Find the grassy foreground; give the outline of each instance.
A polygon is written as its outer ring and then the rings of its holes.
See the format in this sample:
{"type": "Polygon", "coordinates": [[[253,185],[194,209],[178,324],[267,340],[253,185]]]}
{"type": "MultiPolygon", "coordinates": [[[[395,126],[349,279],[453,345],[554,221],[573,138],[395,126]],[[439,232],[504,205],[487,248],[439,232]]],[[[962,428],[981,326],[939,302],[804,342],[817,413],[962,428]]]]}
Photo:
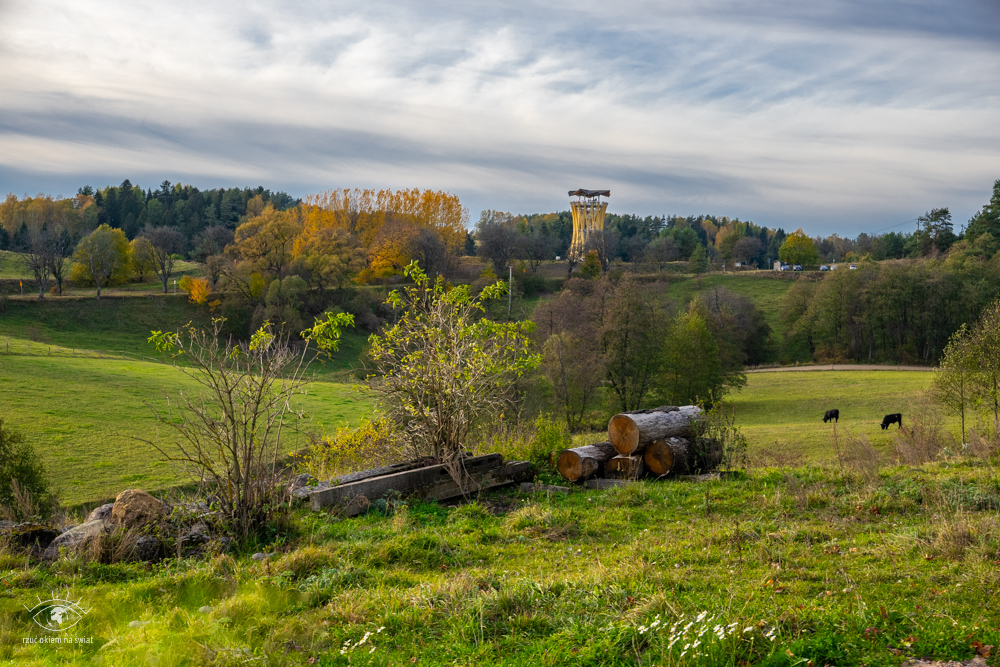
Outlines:
{"type": "Polygon", "coordinates": [[[347,665],[899,665],[906,657],[971,658],[977,646],[1000,645],[1000,615],[994,603],[1000,587],[999,479],[996,468],[971,460],[884,471],[865,480],[819,468],[752,471],[746,478],[711,482],[643,482],[610,491],[577,491],[571,494],[493,495],[454,508],[430,504],[400,505],[353,520],[299,512],[285,537],[269,546],[278,556],[258,563],[240,552],[207,560],[170,560],[159,566],[86,564],[76,560],[26,568],[22,557],[0,556],[0,658],[15,664],[177,665],[294,664],[347,665]],[[78,624],[60,635],[72,645],[24,643],[43,634],[24,610],[54,592],[88,611],[78,624]]]}
{"type": "MultiPolygon", "coordinates": [[[[65,504],[93,503],[114,496],[125,488],[140,487],[153,492],[186,480],[146,444],[132,440],[133,436],[148,438],[158,430],[162,436],[171,436],[170,430],[158,425],[145,401],[165,410],[167,396],[176,397],[179,391],[192,391],[197,385],[169,365],[149,362],[55,356],[0,355],[0,413],[11,427],[24,433],[41,455],[54,486],[65,504]]],[[[329,431],[348,422],[355,423],[370,410],[370,401],[354,392],[350,385],[327,382],[313,382],[305,395],[299,396],[295,405],[311,416],[304,428],[318,432],[329,431]]],[[[289,450],[304,446],[303,439],[287,439],[289,450]]]]}

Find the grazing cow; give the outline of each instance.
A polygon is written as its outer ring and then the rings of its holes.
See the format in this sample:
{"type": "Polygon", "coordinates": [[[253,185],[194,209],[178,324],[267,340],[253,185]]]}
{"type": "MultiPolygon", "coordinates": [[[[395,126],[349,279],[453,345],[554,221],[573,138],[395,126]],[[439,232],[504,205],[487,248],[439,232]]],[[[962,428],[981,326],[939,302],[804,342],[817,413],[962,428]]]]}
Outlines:
{"type": "Polygon", "coordinates": [[[839,409],[834,409],[830,410],[827,410],[824,415],[823,422],[826,423],[831,420],[839,423],[839,409]]]}
{"type": "Polygon", "coordinates": [[[899,428],[901,428],[902,422],[902,418],[901,413],[895,413],[891,414],[885,415],[881,424],[881,429],[884,430],[888,428],[892,423],[897,423],[899,428]]]}

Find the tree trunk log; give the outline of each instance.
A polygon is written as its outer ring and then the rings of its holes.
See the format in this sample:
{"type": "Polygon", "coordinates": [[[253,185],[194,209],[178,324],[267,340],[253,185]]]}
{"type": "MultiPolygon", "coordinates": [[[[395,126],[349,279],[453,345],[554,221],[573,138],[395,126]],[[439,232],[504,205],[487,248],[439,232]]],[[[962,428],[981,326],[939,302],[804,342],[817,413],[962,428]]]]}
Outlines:
{"type": "Polygon", "coordinates": [[[665,407],[616,415],[610,420],[608,428],[609,439],[619,454],[625,456],[641,453],[652,441],[672,437],[691,436],[693,423],[702,417],[703,412],[701,408],[692,405],[679,407],[665,407]]]}
{"type": "Polygon", "coordinates": [[[604,468],[605,463],[615,455],[615,449],[609,441],[591,445],[563,450],[559,455],[556,466],[557,470],[563,477],[572,482],[583,481],[604,468]]]}
{"type": "Polygon", "coordinates": [[[607,462],[606,467],[606,475],[611,478],[634,480],[639,478],[644,473],[644,465],[642,455],[626,456],[619,456],[614,457],[607,462]]]}
{"type": "Polygon", "coordinates": [[[643,458],[646,466],[651,473],[657,476],[687,474],[690,469],[690,458],[692,454],[690,442],[682,438],[673,437],[655,440],[648,445],[644,452],[643,458]]]}

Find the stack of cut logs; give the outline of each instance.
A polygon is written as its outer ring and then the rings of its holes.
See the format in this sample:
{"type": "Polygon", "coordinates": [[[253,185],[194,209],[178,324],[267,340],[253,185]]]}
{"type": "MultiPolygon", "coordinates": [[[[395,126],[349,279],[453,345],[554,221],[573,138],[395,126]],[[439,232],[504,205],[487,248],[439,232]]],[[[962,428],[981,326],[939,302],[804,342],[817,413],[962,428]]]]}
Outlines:
{"type": "Polygon", "coordinates": [[[559,455],[556,466],[559,473],[570,482],[581,482],[593,476],[623,479],[637,479],[645,475],[656,477],[704,472],[718,466],[722,451],[714,442],[696,437],[695,424],[702,418],[703,410],[697,406],[690,405],[681,407],[669,406],[615,415],[610,421],[608,427],[608,441],[564,450],[559,455]]]}

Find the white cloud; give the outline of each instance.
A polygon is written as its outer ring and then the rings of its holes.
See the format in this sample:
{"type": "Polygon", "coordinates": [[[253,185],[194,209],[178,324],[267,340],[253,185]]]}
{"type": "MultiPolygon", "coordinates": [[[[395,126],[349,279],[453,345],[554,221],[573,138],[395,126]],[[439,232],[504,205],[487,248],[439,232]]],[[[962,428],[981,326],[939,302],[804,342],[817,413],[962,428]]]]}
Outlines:
{"type": "Polygon", "coordinates": [[[590,4],[479,6],[466,3],[153,3],[120,3],[49,0],[0,5],[0,191],[6,180],[64,183],[74,173],[84,180],[171,179],[211,186],[253,182],[302,194],[326,187],[363,185],[433,187],[457,192],[469,206],[533,211],[565,208],[565,190],[577,187],[611,187],[612,209],[641,213],[710,212],[820,230],[857,231],[896,216],[906,220],[933,206],[951,205],[960,221],[987,199],[992,180],[1000,176],[1000,49],[977,25],[986,5],[969,0],[944,16],[930,2],[834,3],[817,8],[791,2],[694,2],[590,4]]]}

